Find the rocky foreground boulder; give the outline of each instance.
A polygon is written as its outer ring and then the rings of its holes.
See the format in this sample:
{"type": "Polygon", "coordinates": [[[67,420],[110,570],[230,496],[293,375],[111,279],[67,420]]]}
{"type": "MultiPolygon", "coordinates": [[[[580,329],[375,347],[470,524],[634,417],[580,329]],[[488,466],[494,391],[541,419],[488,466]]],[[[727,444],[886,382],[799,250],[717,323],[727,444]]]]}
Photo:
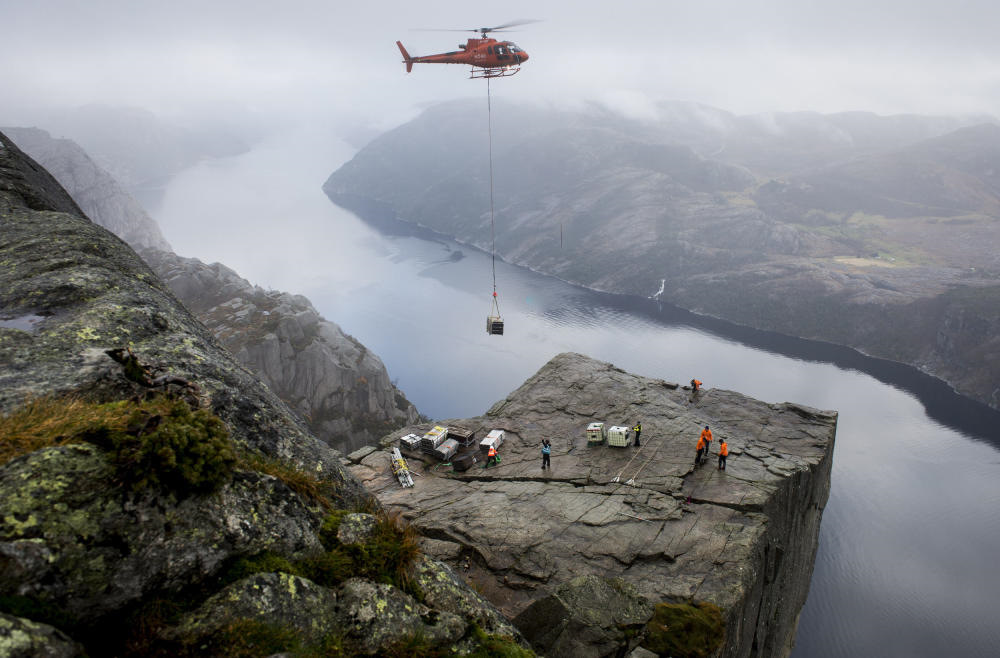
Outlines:
{"type": "Polygon", "coordinates": [[[342,466],[340,454],[315,437],[288,407],[228,353],[124,242],[90,221],[52,177],[0,133],[0,656],[313,655],[440,653],[463,655],[497,650],[527,656],[518,633],[495,608],[454,576],[447,566],[420,553],[415,533],[386,514],[342,466]],[[371,517],[350,523],[360,507],[371,517]],[[356,532],[338,532],[344,522],[356,532]]]}
{"type": "MultiPolygon", "coordinates": [[[[694,393],[670,382],[637,376],[575,353],[556,356],[519,388],[480,417],[437,422],[474,430],[478,439],[494,428],[505,431],[500,464],[483,469],[483,459],[461,473],[411,455],[415,487],[402,489],[389,471],[385,451],[358,452],[349,468],[389,509],[400,511],[431,541],[428,548],[469,580],[516,623],[541,654],[565,656],[621,655],[639,645],[669,655],[784,656],[793,642],[798,616],[809,589],[822,513],[828,497],[837,414],[789,403],[767,404],[731,391],[708,389],[694,393]],[[719,616],[717,624],[706,622],[708,644],[690,655],[662,643],[663,615],[719,616]],[[642,421],[641,448],[589,445],[583,430],[594,421],[627,426],[642,421]],[[695,467],[696,439],[706,424],[715,433],[710,460],[695,467]],[[726,471],[716,469],[717,440],[726,438],[730,452],[726,471]],[[552,441],[551,470],[541,470],[541,440],[552,441]]],[[[428,430],[428,424],[405,428],[385,439],[387,446],[403,435],[428,430]]]]}

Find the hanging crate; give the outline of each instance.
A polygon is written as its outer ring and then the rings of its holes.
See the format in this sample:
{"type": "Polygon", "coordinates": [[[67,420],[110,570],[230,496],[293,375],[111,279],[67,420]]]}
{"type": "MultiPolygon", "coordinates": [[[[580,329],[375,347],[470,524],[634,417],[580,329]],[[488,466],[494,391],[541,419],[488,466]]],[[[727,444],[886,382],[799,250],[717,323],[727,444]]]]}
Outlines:
{"type": "Polygon", "coordinates": [[[487,333],[490,335],[503,335],[504,331],[504,321],[498,316],[488,316],[487,321],[487,333]]]}

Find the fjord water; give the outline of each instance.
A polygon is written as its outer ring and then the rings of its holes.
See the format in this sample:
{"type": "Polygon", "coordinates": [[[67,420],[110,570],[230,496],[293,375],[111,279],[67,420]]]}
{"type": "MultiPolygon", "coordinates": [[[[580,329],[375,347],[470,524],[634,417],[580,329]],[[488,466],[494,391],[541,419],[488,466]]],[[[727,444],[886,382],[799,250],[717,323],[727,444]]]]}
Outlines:
{"type": "MultiPolygon", "coordinates": [[[[492,288],[490,255],[449,242],[381,234],[328,202],[315,185],[300,189],[298,197],[274,193],[274,168],[255,181],[256,168],[245,158],[200,165],[174,180],[156,217],[179,254],[225,263],[259,285],[305,294],[325,317],[336,322],[379,355],[402,390],[423,414],[439,419],[479,415],[518,386],[556,353],[574,351],[614,363],[630,372],[682,383],[696,376],[708,387],[732,389],[768,402],[791,401],[840,412],[829,502],[823,517],[819,548],[808,601],[802,611],[794,656],[994,656],[1000,643],[1000,616],[994,600],[1000,584],[996,553],[1000,543],[1000,415],[953,395],[947,387],[909,368],[861,356],[849,350],[735,327],[643,299],[614,296],[589,291],[497,261],[497,284],[506,327],[502,338],[484,333],[492,288]],[[229,196],[242,199],[234,210],[214,200],[229,196]]],[[[655,437],[656,428],[645,425],[643,432],[655,437]]],[[[273,154],[253,156],[270,163],[273,154]]]]}

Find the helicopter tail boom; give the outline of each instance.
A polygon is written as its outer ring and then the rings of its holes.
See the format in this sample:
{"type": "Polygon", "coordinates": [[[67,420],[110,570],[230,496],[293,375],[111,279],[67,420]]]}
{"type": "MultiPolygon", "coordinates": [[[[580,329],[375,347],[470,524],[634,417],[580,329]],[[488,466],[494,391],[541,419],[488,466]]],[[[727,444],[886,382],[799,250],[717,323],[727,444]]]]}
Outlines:
{"type": "Polygon", "coordinates": [[[408,73],[412,71],[413,61],[404,47],[400,41],[397,41],[396,43],[404,59],[404,63],[406,64],[406,69],[408,73]]]}

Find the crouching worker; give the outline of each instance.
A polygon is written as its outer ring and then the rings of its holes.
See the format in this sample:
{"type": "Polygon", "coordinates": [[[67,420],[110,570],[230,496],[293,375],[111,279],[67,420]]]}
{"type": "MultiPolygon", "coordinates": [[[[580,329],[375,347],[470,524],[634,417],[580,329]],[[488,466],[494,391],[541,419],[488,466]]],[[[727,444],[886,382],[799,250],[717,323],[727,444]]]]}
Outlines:
{"type": "Polygon", "coordinates": [[[728,454],[728,446],[725,438],[720,438],[719,446],[718,459],[718,470],[726,470],[726,462],[728,454]]]}
{"type": "Polygon", "coordinates": [[[488,450],[488,457],[484,468],[488,467],[492,464],[498,463],[499,460],[495,446],[491,445],[488,450]]]}

